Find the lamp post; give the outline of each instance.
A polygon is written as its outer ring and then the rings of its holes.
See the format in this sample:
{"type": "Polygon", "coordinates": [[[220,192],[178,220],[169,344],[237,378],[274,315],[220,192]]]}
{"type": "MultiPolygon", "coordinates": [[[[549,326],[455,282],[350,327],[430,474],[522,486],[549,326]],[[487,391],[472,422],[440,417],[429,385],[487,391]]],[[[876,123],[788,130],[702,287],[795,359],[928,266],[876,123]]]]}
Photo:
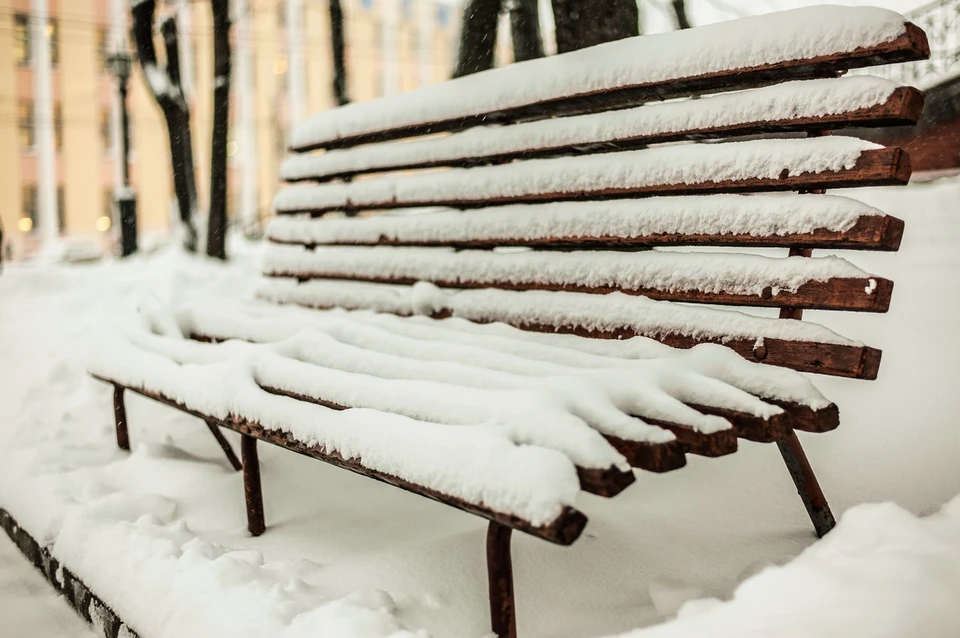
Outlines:
{"type": "Polygon", "coordinates": [[[128,81],[131,73],[132,59],[130,55],[124,51],[119,50],[108,57],[108,65],[117,79],[120,105],[121,120],[122,158],[122,187],[115,190],[115,202],[119,213],[121,237],[121,256],[127,256],[137,251],[137,234],[136,201],[135,191],[130,187],[129,178],[129,118],[127,108],[128,81]]]}

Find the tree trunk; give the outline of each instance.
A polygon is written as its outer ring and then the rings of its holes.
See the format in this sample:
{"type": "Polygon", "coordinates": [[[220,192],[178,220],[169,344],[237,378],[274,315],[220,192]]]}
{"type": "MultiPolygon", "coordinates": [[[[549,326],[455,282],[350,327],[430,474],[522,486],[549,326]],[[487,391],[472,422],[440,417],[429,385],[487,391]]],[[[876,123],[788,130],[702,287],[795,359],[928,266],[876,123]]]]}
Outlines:
{"type": "Polygon", "coordinates": [[[671,2],[679,29],[687,29],[692,27],[686,12],[685,0],[673,0],[671,2]]]}
{"type": "Polygon", "coordinates": [[[177,31],[175,20],[171,18],[161,24],[168,59],[166,68],[159,68],[153,40],[153,18],[157,0],[142,0],[131,4],[132,28],[134,40],[147,85],[162,111],[166,122],[169,140],[175,192],[180,216],[184,229],[184,249],[195,253],[197,246],[197,236],[193,221],[193,215],[196,208],[196,190],[189,130],[189,110],[180,85],[177,31]]]}
{"type": "Polygon", "coordinates": [[[507,0],[505,4],[509,12],[514,59],[517,62],[543,57],[544,51],[540,30],[538,0],[507,0]]]}
{"type": "Polygon", "coordinates": [[[556,32],[557,52],[562,53],[628,37],[639,35],[639,12],[636,0],[552,0],[556,32]]]}
{"type": "Polygon", "coordinates": [[[496,36],[500,6],[500,0],[468,0],[464,8],[456,66],[453,74],[454,78],[476,73],[493,67],[496,36]]]}
{"type": "Polygon", "coordinates": [[[333,94],[337,105],[342,106],[350,102],[347,90],[347,81],[345,59],[345,43],[342,7],[340,0],[329,0],[329,11],[331,31],[333,74],[333,94]]]}
{"type": "Polygon", "coordinates": [[[208,217],[207,256],[226,260],[227,212],[226,208],[227,186],[227,150],[229,126],[229,101],[231,66],[231,54],[229,37],[230,21],[228,0],[211,0],[213,19],[214,64],[214,85],[212,129],[209,213],[208,217]]]}

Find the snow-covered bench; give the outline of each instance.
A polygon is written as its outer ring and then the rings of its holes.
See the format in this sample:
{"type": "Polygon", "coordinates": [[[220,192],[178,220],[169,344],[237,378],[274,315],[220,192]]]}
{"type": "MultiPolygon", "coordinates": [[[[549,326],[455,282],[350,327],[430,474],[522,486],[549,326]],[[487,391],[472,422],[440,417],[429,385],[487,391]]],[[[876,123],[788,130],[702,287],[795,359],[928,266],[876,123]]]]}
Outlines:
{"type": "Polygon", "coordinates": [[[470,76],[413,92],[321,113],[293,132],[293,153],[281,171],[289,183],[277,195],[258,297],[289,307],[181,308],[181,339],[133,331],[99,352],[90,372],[114,385],[118,442],[129,448],[124,401],[125,388],[202,418],[232,455],[218,427],[240,432],[250,532],[265,531],[256,441],[264,440],[451,505],[490,520],[487,545],[493,630],[500,636],[516,635],[509,544],[513,528],[562,545],[576,541],[587,520],[573,502],[579,490],[610,498],[634,482],[632,467],[661,473],[684,466],[686,453],[718,457],[736,451],[737,437],[778,444],[819,535],[835,523],[793,430],[824,432],[839,425],[838,411],[799,371],[867,379],[876,377],[881,352],[801,318],[803,308],[886,312],[894,285],[838,257],[810,258],[812,248],[896,251],[904,223],[852,199],[823,194],[823,188],[906,183],[911,171],[905,153],[825,131],[916,122],[924,101],[919,91],[870,76],[837,77],[848,69],[925,58],[929,52],[924,33],[895,13],[865,8],[815,7],[661,35],[636,38],[470,76]],[[673,246],[783,247],[791,256],[669,250],[673,246]],[[745,313],[715,305],[780,308],[780,318],[745,313]],[[722,143],[649,145],[750,136],[722,143]],[[390,209],[404,214],[354,217],[356,213],[390,209]]]}

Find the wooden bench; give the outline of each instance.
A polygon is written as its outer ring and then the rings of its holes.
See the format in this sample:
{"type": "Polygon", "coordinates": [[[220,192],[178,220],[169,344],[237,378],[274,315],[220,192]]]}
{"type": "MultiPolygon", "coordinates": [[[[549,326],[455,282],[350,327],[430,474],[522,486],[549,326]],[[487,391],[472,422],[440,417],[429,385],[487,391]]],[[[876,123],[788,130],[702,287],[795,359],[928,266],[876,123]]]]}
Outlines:
{"type": "MultiPolygon", "coordinates": [[[[470,76],[402,95],[321,113],[295,131],[282,178],[293,183],[279,190],[258,296],[270,302],[325,310],[201,307],[184,310],[185,345],[155,335],[131,337],[91,366],[91,374],[113,385],[118,444],[129,449],[124,391],[128,389],[203,419],[235,467],[241,467],[219,427],[239,432],[250,533],[265,531],[256,442],[261,439],[489,519],[487,554],[492,625],[497,636],[516,636],[509,542],[513,528],[561,545],[576,541],[587,520],[559,487],[548,517],[528,515],[537,509],[496,504],[500,487],[473,492],[435,483],[389,457],[376,433],[397,435],[396,457],[441,443],[452,459],[469,458],[469,446],[506,452],[494,458],[508,475],[532,459],[564,482],[570,472],[583,491],[610,498],[634,481],[631,467],[662,473],[684,466],[686,453],[720,457],[736,450],[737,438],[777,443],[819,536],[833,528],[833,517],[794,431],[825,432],[839,425],[838,407],[820,397],[799,371],[864,379],[876,378],[881,351],[801,319],[804,309],[886,312],[894,284],[836,257],[811,257],[811,249],[898,250],[904,222],[854,200],[822,193],[825,188],[904,184],[911,174],[905,152],[826,133],[846,128],[914,123],[923,107],[920,91],[866,76],[839,77],[852,68],[927,58],[930,52],[922,30],[887,11],[859,8],[817,7],[614,43],[470,76]],[[557,408],[557,433],[522,422],[527,398],[570,388],[569,405],[557,408]],[[242,354],[250,376],[219,378],[227,366],[199,373],[193,368],[242,354]],[[476,423],[489,415],[517,425],[506,447],[476,423]],[[431,389],[462,383],[464,411],[431,389]],[[785,257],[731,252],[730,247],[789,249],[785,257]],[[780,308],[779,318],[715,306],[780,308]],[[568,379],[601,388],[598,394],[579,394],[568,379]],[[303,436],[315,415],[319,434],[303,436]],[[707,246],[724,252],[673,249],[707,246]]],[[[529,499],[550,491],[551,480],[527,473],[529,499]]]]}

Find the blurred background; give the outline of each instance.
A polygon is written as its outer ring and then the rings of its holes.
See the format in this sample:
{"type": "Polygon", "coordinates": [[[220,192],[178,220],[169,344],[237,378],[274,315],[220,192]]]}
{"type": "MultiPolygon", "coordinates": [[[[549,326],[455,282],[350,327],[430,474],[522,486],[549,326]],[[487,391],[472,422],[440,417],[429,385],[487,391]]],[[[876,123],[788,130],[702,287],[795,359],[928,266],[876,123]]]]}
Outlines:
{"type": "MultiPolygon", "coordinates": [[[[130,0],[0,0],[0,220],[4,231],[2,255],[13,260],[33,257],[52,234],[81,246],[92,256],[112,250],[118,238],[115,199],[123,184],[121,113],[113,55],[120,51],[136,56],[130,34],[130,0]],[[50,206],[55,213],[39,214],[38,183],[44,182],[50,206]],[[42,233],[43,219],[56,219],[57,229],[42,233]]],[[[330,0],[231,0],[233,65],[227,143],[227,213],[231,226],[254,236],[269,213],[290,128],[309,115],[336,106],[330,0]]],[[[449,79],[454,73],[463,18],[472,13],[460,0],[341,0],[346,92],[352,102],[370,100],[449,79]]],[[[960,165],[960,121],[955,78],[960,57],[960,0],[875,0],[843,4],[880,5],[906,14],[928,32],[934,51],[931,61],[897,67],[895,77],[931,90],[922,130],[929,131],[925,141],[910,146],[896,129],[879,141],[905,144],[921,170],[936,175],[960,165]]],[[[126,103],[129,119],[129,184],[136,189],[138,227],[141,237],[164,237],[176,226],[177,212],[165,120],[134,58],[126,103]]],[[[190,106],[198,211],[208,209],[213,94],[213,27],[210,0],[157,0],[157,17],[176,17],[182,93],[190,106]]],[[[676,29],[686,22],[694,26],[816,3],[788,0],[638,0],[640,33],[649,34],[676,29]]],[[[503,2],[493,62],[499,66],[514,61],[509,15],[519,0],[503,2]]],[[[551,3],[539,2],[539,26],[544,54],[555,54],[557,47],[551,3]]],[[[158,53],[163,63],[163,46],[157,32],[158,53]]]]}

